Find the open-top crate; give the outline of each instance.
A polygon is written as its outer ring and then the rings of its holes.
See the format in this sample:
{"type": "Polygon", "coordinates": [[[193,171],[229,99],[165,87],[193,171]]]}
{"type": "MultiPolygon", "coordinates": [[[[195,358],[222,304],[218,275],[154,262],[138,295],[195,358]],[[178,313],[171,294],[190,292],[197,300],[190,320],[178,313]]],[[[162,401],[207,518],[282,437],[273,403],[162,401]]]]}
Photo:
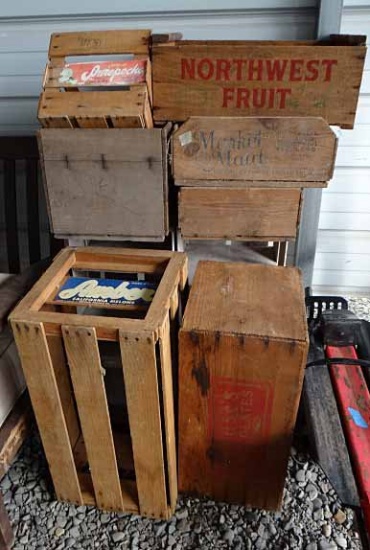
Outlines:
{"type": "Polygon", "coordinates": [[[133,30],[127,31],[116,30],[112,31],[102,31],[59,33],[52,34],[49,49],[49,62],[46,68],[43,85],[44,91],[40,97],[38,112],[39,122],[45,127],[69,128],[152,127],[151,98],[152,94],[149,49],[151,37],[151,30],[133,30]],[[92,63],[70,62],[66,58],[91,56],[92,63]],[[119,56],[133,57],[114,61],[102,61],[100,56],[119,56]]]}
{"type": "Polygon", "coordinates": [[[166,251],[101,248],[66,248],[56,258],[50,267],[12,313],[10,319],[57,496],[61,500],[82,504],[92,504],[107,510],[121,510],[159,518],[168,518],[173,512],[177,496],[176,463],[171,348],[171,320],[176,323],[180,290],[184,288],[187,278],[187,263],[185,254],[166,251]],[[121,303],[117,293],[123,278],[127,288],[145,286],[154,291],[137,301],[137,291],[131,291],[129,302],[121,303]],[[83,285],[94,279],[95,291],[73,291],[75,284],[81,285],[81,279],[75,279],[84,275],[83,285]],[[105,299],[113,293],[115,300],[105,299]],[[148,296],[152,298],[148,306],[148,296]]]}

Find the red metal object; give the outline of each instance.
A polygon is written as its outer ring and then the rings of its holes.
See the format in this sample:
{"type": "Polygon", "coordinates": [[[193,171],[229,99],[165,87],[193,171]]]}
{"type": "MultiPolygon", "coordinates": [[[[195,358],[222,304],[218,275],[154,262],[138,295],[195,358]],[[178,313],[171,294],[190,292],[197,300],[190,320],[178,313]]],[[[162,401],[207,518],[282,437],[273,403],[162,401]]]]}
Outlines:
{"type": "MultiPolygon", "coordinates": [[[[370,394],[361,367],[357,365],[348,365],[331,364],[330,369],[331,377],[349,449],[354,469],[367,531],[370,537],[370,394]]],[[[357,353],[354,346],[339,347],[327,346],[325,355],[329,358],[335,358],[358,359],[357,353]]]]}

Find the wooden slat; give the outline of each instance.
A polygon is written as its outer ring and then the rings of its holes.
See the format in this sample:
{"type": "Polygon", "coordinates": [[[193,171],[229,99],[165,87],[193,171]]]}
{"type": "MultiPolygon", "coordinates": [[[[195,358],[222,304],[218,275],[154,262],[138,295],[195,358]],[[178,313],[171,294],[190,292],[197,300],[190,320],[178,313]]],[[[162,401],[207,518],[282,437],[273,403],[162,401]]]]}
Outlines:
{"type": "Polygon", "coordinates": [[[184,120],[191,116],[323,116],[330,124],[353,128],[366,50],[364,46],[332,46],[285,44],[251,43],[242,41],[238,43],[197,41],[199,42],[154,45],[152,50],[154,106],[154,120],[184,120]]]}
{"type": "Polygon", "coordinates": [[[58,288],[58,286],[69,269],[73,266],[75,259],[73,249],[69,248],[64,248],[54,260],[50,267],[42,276],[28,293],[15,308],[9,318],[15,318],[23,311],[27,311],[31,309],[37,311],[43,304],[53,291],[53,290],[58,288]]]}
{"type": "Polygon", "coordinates": [[[87,117],[76,117],[75,119],[77,124],[79,128],[108,128],[107,120],[103,117],[97,118],[99,117],[91,117],[85,116],[87,117]]]}
{"type": "Polygon", "coordinates": [[[167,517],[168,504],[167,500],[162,443],[162,433],[157,374],[155,343],[153,334],[146,332],[128,333],[120,331],[120,342],[130,428],[133,450],[140,509],[142,515],[158,517],[167,517]]]}
{"type": "Polygon", "coordinates": [[[318,462],[338,494],[344,505],[359,506],[359,497],[347,447],[328,369],[326,366],[309,367],[305,374],[303,397],[310,438],[313,442],[316,456],[318,462]]]}
{"type": "Polygon", "coordinates": [[[6,419],[0,430],[0,481],[11,466],[14,459],[27,436],[28,437],[32,416],[31,406],[27,390],[19,398],[13,407],[11,412],[6,419]]]}
{"type": "Polygon", "coordinates": [[[179,224],[181,233],[184,238],[209,238],[251,240],[259,239],[270,240],[287,240],[295,238],[297,229],[301,193],[299,189],[272,189],[254,188],[248,189],[196,188],[183,188],[180,193],[179,200],[179,224]]]}
{"type": "Polygon", "coordinates": [[[51,37],[49,49],[49,58],[59,57],[91,55],[120,54],[148,54],[149,50],[150,30],[114,30],[112,31],[90,31],[84,32],[54,33],[51,37]]]}
{"type": "Polygon", "coordinates": [[[94,328],[63,326],[62,331],[68,359],[84,439],[97,503],[99,508],[109,510],[123,509],[122,495],[110,422],[107,399],[105,391],[98,345],[94,328]]]}
{"type": "Polygon", "coordinates": [[[57,496],[59,499],[82,504],[82,497],[73,456],[71,444],[54,371],[43,325],[36,322],[24,323],[25,322],[12,322],[12,326],[28,387],[32,403],[57,496]]]}
{"type": "Polygon", "coordinates": [[[14,539],[14,537],[9,518],[6,511],[4,504],[2,495],[0,490],[0,550],[10,550],[14,539]]]}
{"type": "Polygon", "coordinates": [[[80,435],[80,429],[72,387],[69,372],[67,361],[64,350],[62,338],[56,335],[47,335],[47,341],[55,377],[57,384],[62,407],[71,444],[73,449],[80,435]]]}
{"type": "Polygon", "coordinates": [[[173,134],[173,170],[175,180],[225,180],[227,187],[231,186],[229,180],[244,180],[246,186],[248,180],[302,181],[302,187],[311,186],[311,182],[326,181],[332,177],[337,141],[335,134],[321,117],[191,117],[173,134]]]}
{"type": "Polygon", "coordinates": [[[27,197],[27,230],[29,254],[29,261],[31,265],[37,262],[41,259],[40,236],[39,202],[38,189],[38,163],[37,159],[27,159],[26,164],[26,175],[27,197]]]}
{"type": "MultiPolygon", "coordinates": [[[[261,187],[261,181],[253,180],[205,180],[207,179],[199,180],[190,180],[176,179],[174,182],[176,186],[185,187],[213,187],[232,188],[261,187]]],[[[285,181],[267,180],[263,182],[263,188],[303,188],[302,181],[285,181]]],[[[319,181],[315,182],[309,182],[309,188],[326,188],[329,184],[326,182],[322,182],[319,181]]]]}
{"type": "Polygon", "coordinates": [[[16,171],[15,160],[5,159],[4,162],[4,204],[6,233],[6,239],[9,273],[19,273],[20,269],[19,244],[18,237],[18,221],[17,208],[16,185],[16,171]]]}
{"type": "Polygon", "coordinates": [[[140,117],[144,112],[146,102],[148,102],[148,93],[145,85],[141,85],[130,90],[120,91],[108,91],[70,92],[70,93],[53,90],[47,90],[41,94],[40,99],[38,113],[38,118],[43,125],[43,119],[60,119],[65,122],[65,117],[71,117],[75,118],[84,117],[94,117],[98,118],[111,117],[140,117]]]}
{"type": "Polygon", "coordinates": [[[153,327],[161,325],[165,320],[167,313],[171,306],[171,300],[176,288],[184,283],[184,277],[187,278],[187,258],[185,253],[179,252],[173,255],[164,273],[154,296],[146,318],[147,323],[152,323],[153,327]]]}
{"type": "Polygon", "coordinates": [[[161,328],[159,339],[161,366],[164,418],[164,427],[166,447],[166,458],[168,486],[169,492],[169,501],[171,510],[175,509],[177,497],[177,461],[176,452],[175,429],[173,388],[172,371],[171,345],[170,334],[170,326],[169,315],[161,328]]]}

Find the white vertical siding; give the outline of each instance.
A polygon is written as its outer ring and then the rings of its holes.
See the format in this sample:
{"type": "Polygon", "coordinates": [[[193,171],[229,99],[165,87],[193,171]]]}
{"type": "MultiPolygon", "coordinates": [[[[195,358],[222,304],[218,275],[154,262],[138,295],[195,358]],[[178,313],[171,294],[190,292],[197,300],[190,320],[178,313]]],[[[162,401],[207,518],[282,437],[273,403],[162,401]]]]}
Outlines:
{"type": "MultiPolygon", "coordinates": [[[[323,193],[313,283],[314,291],[318,293],[337,293],[370,294],[370,55],[367,55],[355,126],[354,130],[339,130],[339,146],[334,177],[329,186],[323,193]]],[[[360,34],[370,36],[370,0],[345,0],[342,19],[341,32],[348,34],[360,34]]]]}

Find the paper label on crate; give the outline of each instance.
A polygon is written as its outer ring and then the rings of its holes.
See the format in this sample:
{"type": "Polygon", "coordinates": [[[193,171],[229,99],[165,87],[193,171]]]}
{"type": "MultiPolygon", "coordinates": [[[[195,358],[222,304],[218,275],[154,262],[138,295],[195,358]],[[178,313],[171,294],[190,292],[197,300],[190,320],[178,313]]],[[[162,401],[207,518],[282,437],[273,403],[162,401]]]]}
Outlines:
{"type": "Polygon", "coordinates": [[[192,133],[191,131],[187,131],[179,136],[179,140],[182,147],[183,147],[191,143],[192,143],[192,133]]]}
{"type": "Polygon", "coordinates": [[[128,61],[110,62],[112,61],[100,62],[87,62],[66,64],[61,71],[58,80],[60,85],[69,86],[123,86],[133,84],[137,84],[145,82],[146,72],[146,60],[126,60],[128,61]]]}
{"type": "Polygon", "coordinates": [[[266,381],[262,382],[237,380],[230,378],[214,376],[211,381],[211,396],[209,410],[209,427],[210,435],[215,444],[227,442],[240,443],[256,443],[268,437],[271,423],[273,392],[272,385],[266,381]]]}
{"type": "Polygon", "coordinates": [[[142,305],[149,304],[152,300],[157,286],[153,283],[142,281],[125,281],[113,279],[93,279],[81,277],[70,277],[64,283],[58,292],[54,299],[55,301],[74,302],[88,302],[92,304],[121,305],[142,305]]]}

